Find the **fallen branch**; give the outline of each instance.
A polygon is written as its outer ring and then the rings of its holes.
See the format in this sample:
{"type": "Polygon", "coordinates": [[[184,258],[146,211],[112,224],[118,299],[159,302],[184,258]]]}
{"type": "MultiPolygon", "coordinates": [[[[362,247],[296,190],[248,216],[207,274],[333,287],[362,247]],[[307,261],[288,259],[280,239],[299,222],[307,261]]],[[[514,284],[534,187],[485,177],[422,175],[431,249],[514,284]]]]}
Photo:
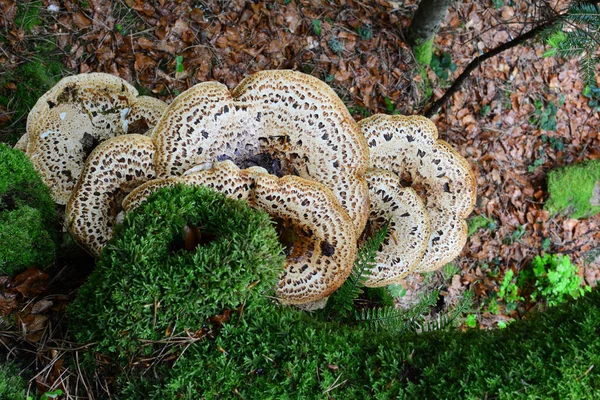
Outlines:
{"type": "Polygon", "coordinates": [[[424,115],[429,118],[436,114],[440,109],[462,86],[471,73],[485,61],[505,51],[521,44],[535,37],[540,33],[547,29],[551,28],[564,14],[557,14],[550,19],[527,32],[513,39],[494,48],[472,60],[444,94],[443,96],[434,102],[425,110],[424,115]]]}

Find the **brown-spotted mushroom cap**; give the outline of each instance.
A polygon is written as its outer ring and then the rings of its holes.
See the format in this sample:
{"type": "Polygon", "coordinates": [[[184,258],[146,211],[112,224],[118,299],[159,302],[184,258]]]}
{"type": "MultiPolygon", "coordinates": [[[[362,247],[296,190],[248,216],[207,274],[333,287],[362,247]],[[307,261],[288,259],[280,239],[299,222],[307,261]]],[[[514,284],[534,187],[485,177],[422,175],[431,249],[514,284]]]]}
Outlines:
{"type": "Polygon", "coordinates": [[[266,170],[259,167],[254,167],[241,170],[230,161],[227,161],[195,167],[189,170],[183,175],[179,177],[158,178],[147,182],[134,189],[123,201],[123,209],[126,213],[140,205],[147,197],[161,188],[174,186],[178,184],[183,184],[197,186],[206,186],[226,195],[229,198],[248,201],[252,205],[253,190],[255,185],[254,181],[256,174],[267,174],[266,170]]]}
{"type": "Polygon", "coordinates": [[[364,174],[369,186],[370,200],[370,213],[367,226],[371,233],[380,229],[389,221],[387,236],[377,254],[374,268],[370,271],[364,286],[377,287],[396,283],[415,268],[420,262],[427,248],[430,236],[429,218],[423,201],[412,188],[402,188],[399,177],[390,171],[370,169],[364,174]]]}
{"type": "Polygon", "coordinates": [[[472,211],[476,197],[476,184],[474,176],[467,161],[461,156],[447,143],[438,139],[437,129],[429,119],[419,116],[389,116],[379,114],[358,122],[370,147],[370,158],[373,167],[390,170],[403,178],[408,178],[414,186],[422,190],[430,220],[431,232],[428,248],[420,263],[413,271],[418,272],[438,269],[459,254],[466,240],[466,224],[464,220],[472,211]]]}
{"type": "Polygon", "coordinates": [[[379,114],[358,122],[369,146],[371,166],[392,171],[402,178],[409,177],[414,185],[422,186],[426,193],[426,205],[455,211],[460,217],[466,218],[472,211],[476,196],[476,185],[473,173],[467,161],[461,156],[446,142],[438,139],[437,129],[429,119],[421,116],[405,116],[397,115],[391,116],[379,114]]]}
{"type": "Polygon", "coordinates": [[[108,140],[99,145],[91,154],[87,160],[79,181],[72,193],[66,208],[66,217],[68,229],[79,243],[89,250],[93,255],[98,256],[105,245],[112,236],[112,230],[121,206],[121,202],[125,195],[138,186],[145,182],[155,178],[155,171],[153,162],[155,150],[152,140],[148,137],[136,134],[115,137],[108,140]]]}
{"type": "Polygon", "coordinates": [[[167,108],[167,104],[161,100],[148,96],[138,96],[127,115],[127,133],[131,134],[132,133],[144,134],[150,136],[159,119],[167,108]]]}
{"type": "Polygon", "coordinates": [[[315,78],[298,72],[281,70],[260,72],[247,78],[230,92],[225,85],[213,82],[197,84],[176,98],[155,127],[153,138],[157,146],[156,164],[159,177],[180,175],[194,165],[231,159],[238,167],[261,166],[276,176],[295,175],[322,183],[331,189],[354,222],[357,232],[362,232],[368,213],[368,188],[362,176],[368,165],[368,149],[364,138],[341,100],[326,84],[315,78]]]}
{"type": "Polygon", "coordinates": [[[28,144],[27,153],[42,176],[43,180],[50,188],[54,200],[59,204],[65,204],[82,170],[86,158],[99,143],[112,137],[128,133],[130,111],[138,100],[138,91],[124,80],[116,76],[102,73],[91,73],[71,76],[64,78],[38,100],[28,116],[27,123],[28,144]]]}
{"type": "Polygon", "coordinates": [[[27,133],[24,133],[14,146],[14,148],[20,150],[24,152],[28,151],[27,150],[28,141],[29,137],[27,133]]]}
{"type": "Polygon", "coordinates": [[[425,272],[437,270],[457,257],[461,252],[467,240],[467,225],[466,221],[455,213],[450,212],[436,208],[428,208],[427,211],[429,215],[431,227],[431,233],[427,249],[419,264],[415,266],[412,272],[425,272]]]}
{"type": "Polygon", "coordinates": [[[303,304],[320,300],[328,296],[341,286],[351,272],[356,254],[356,239],[354,227],[350,218],[341,206],[331,191],[322,184],[293,176],[278,178],[272,175],[258,174],[256,178],[255,198],[256,206],[265,211],[276,220],[281,228],[287,255],[285,270],[280,276],[275,293],[283,304],[303,304]]]}

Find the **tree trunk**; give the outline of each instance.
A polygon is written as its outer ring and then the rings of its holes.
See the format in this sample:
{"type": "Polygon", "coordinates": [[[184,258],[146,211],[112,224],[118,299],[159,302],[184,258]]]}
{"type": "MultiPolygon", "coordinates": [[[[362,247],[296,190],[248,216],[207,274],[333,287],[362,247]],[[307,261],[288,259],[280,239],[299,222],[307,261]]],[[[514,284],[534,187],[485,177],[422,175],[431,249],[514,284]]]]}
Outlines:
{"type": "Polygon", "coordinates": [[[453,0],[422,0],[417,9],[413,18],[409,29],[410,33],[410,39],[413,46],[421,44],[432,39],[439,29],[441,22],[445,16],[448,8],[452,1],[453,0]]]}

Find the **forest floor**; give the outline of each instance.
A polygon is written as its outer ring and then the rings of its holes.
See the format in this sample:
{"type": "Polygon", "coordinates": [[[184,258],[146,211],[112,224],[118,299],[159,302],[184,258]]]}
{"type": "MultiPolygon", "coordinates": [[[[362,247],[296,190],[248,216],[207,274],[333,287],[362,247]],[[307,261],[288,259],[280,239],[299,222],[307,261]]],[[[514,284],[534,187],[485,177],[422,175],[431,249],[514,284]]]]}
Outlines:
{"type": "MultiPolygon", "coordinates": [[[[0,136],[13,143],[24,131],[24,112],[18,108],[33,105],[25,102],[26,77],[34,76],[52,84],[60,75],[95,71],[116,74],[133,83],[141,92],[169,101],[194,84],[215,79],[232,88],[250,73],[270,69],[294,69],[316,76],[331,85],[357,120],[376,113],[420,114],[426,105],[440,97],[471,59],[531,28],[543,11],[530,2],[517,0],[469,1],[456,2],[448,13],[434,44],[438,67],[418,68],[403,33],[416,7],[414,1],[302,0],[243,1],[181,0],[176,1],[150,0],[79,1],[69,0],[18,1],[0,0],[0,99],[0,136]],[[43,67],[27,69],[29,75],[20,72],[24,64],[43,67]]],[[[459,258],[436,273],[411,275],[404,281],[400,303],[411,304],[421,291],[440,288],[446,304],[454,304],[466,289],[474,292],[473,314],[479,327],[490,328],[519,317],[536,304],[526,299],[501,299],[497,296],[509,269],[516,275],[529,267],[533,256],[546,252],[568,255],[586,284],[594,286],[600,277],[600,213],[593,218],[577,220],[560,215],[551,217],[543,207],[548,195],[545,177],[550,169],[600,157],[600,120],[598,111],[589,107],[576,61],[542,57],[546,46],[539,42],[517,47],[487,61],[472,74],[464,86],[433,119],[442,137],[468,160],[477,178],[477,204],[472,217],[484,216],[488,221],[472,233],[459,258]]],[[[554,4],[559,9],[566,4],[554,4]]]]}

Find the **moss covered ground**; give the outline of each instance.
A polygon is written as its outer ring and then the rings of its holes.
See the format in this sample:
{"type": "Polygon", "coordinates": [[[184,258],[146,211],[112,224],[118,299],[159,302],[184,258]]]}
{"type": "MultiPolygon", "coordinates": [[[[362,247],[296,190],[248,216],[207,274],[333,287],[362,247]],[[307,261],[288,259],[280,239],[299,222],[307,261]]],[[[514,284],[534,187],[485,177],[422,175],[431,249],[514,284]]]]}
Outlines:
{"type": "Polygon", "coordinates": [[[567,215],[573,218],[583,218],[590,217],[600,212],[600,160],[593,160],[586,162],[568,166],[550,171],[548,174],[548,186],[549,198],[545,205],[545,209],[549,211],[552,215],[559,213],[567,215]]]}

